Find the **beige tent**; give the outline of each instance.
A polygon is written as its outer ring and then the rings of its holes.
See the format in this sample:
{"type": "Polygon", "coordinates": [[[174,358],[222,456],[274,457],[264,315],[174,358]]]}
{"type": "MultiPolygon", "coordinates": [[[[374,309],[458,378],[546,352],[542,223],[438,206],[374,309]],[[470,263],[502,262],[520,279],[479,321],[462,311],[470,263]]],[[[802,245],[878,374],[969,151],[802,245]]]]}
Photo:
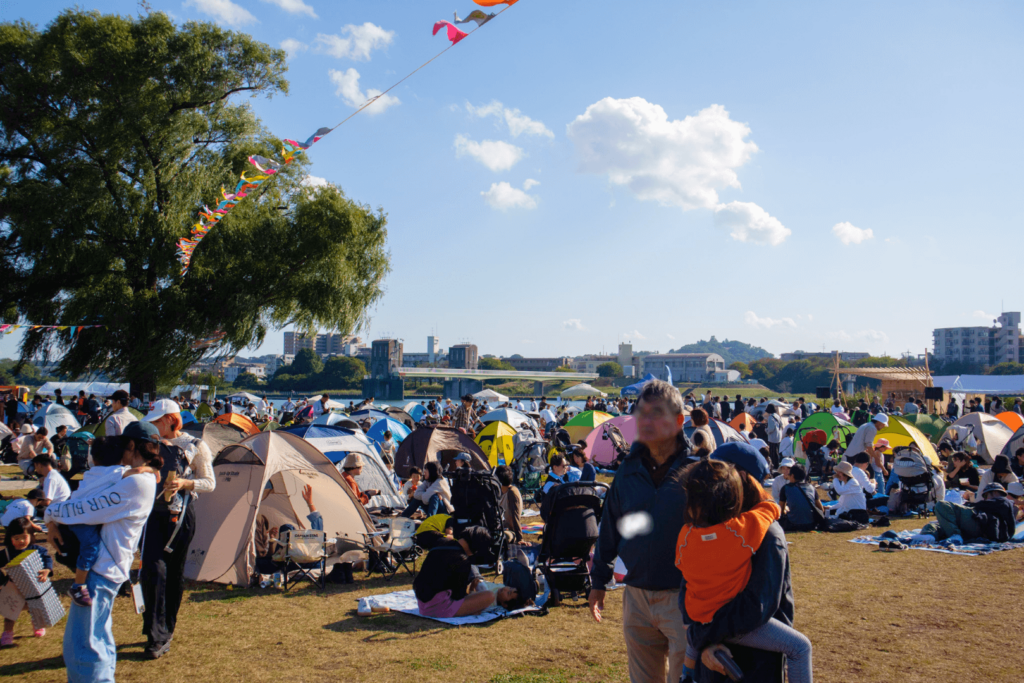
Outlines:
{"type": "Polygon", "coordinates": [[[993,416],[980,412],[966,414],[955,422],[951,427],[960,427],[969,429],[977,442],[977,456],[980,461],[990,465],[994,460],[994,456],[1000,454],[1007,443],[1013,435],[1013,431],[1005,423],[993,416]]]}
{"type": "Polygon", "coordinates": [[[338,544],[327,564],[333,564],[341,553],[359,548],[366,540],[365,535],[374,531],[372,521],[330,460],[307,441],[287,432],[271,431],[256,434],[239,443],[225,447],[213,462],[217,486],[214,492],[200,496],[196,503],[197,528],[185,566],[185,576],[193,580],[247,586],[255,573],[256,553],[255,536],[258,524],[264,521],[268,529],[290,523],[298,529],[308,528],[308,509],[301,495],[304,485],[312,485],[314,505],[322,515],[327,539],[338,539],[338,544]],[[273,483],[273,492],[263,497],[267,482],[273,483]]]}

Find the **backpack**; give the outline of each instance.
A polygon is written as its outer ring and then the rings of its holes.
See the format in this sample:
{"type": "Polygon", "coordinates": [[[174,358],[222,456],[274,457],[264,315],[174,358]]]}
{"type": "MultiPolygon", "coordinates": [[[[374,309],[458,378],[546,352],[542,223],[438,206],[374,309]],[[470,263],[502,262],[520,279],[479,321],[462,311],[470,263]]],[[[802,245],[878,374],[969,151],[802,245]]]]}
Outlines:
{"type": "Polygon", "coordinates": [[[852,418],[852,424],[858,427],[869,422],[870,418],[869,412],[863,409],[858,409],[854,414],[852,418]]]}

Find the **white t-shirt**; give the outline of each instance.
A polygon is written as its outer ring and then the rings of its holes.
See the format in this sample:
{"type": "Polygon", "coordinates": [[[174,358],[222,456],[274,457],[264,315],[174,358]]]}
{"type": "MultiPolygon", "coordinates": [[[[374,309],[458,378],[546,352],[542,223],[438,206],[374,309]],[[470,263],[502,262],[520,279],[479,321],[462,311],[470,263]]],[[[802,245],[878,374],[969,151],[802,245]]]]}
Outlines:
{"type": "Polygon", "coordinates": [[[786,476],[780,474],[772,481],[772,495],[776,503],[780,503],[780,494],[782,489],[788,482],[785,477],[786,476]]]}
{"type": "Polygon", "coordinates": [[[52,469],[43,481],[42,486],[44,498],[48,499],[53,503],[58,503],[66,501],[70,498],[71,492],[69,485],[62,475],[56,469],[52,469]]]}
{"type": "Polygon", "coordinates": [[[110,414],[105,421],[105,436],[120,436],[127,425],[138,420],[127,408],[122,408],[110,414]]]}
{"type": "Polygon", "coordinates": [[[0,525],[6,527],[16,519],[24,517],[33,517],[35,513],[34,506],[26,499],[21,498],[10,502],[0,517],[0,525]]]}

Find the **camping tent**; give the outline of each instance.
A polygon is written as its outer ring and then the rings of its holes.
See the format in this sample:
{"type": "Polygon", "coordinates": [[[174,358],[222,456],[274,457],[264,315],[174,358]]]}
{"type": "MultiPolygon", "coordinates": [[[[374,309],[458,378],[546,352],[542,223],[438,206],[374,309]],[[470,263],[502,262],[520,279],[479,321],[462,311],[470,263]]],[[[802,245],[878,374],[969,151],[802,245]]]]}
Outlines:
{"type": "Polygon", "coordinates": [[[511,426],[517,430],[534,424],[533,420],[523,413],[517,410],[505,408],[505,409],[492,410],[481,417],[480,421],[486,424],[497,421],[503,422],[511,426]]]}
{"type": "Polygon", "coordinates": [[[1018,413],[1011,411],[1005,411],[996,415],[995,417],[1004,423],[1014,432],[1024,426],[1024,418],[1018,413]]]}
{"type": "Polygon", "coordinates": [[[560,397],[563,399],[584,399],[590,397],[607,397],[607,394],[586,383],[581,383],[568,388],[561,392],[560,397]]]}
{"type": "Polygon", "coordinates": [[[600,411],[584,411],[567,422],[564,428],[569,434],[573,444],[585,439],[588,434],[596,427],[602,423],[613,418],[607,413],[600,411]]]}
{"type": "Polygon", "coordinates": [[[631,415],[621,415],[604,422],[588,434],[585,440],[587,445],[586,451],[590,458],[595,464],[604,465],[609,465],[615,462],[617,455],[611,440],[605,437],[605,429],[610,426],[617,427],[629,446],[636,440],[636,419],[631,415]]]}
{"type": "Polygon", "coordinates": [[[386,507],[401,509],[405,507],[406,502],[399,494],[390,475],[385,467],[376,447],[365,434],[358,430],[350,430],[335,426],[319,425],[303,425],[282,430],[300,437],[312,444],[340,469],[344,458],[351,453],[360,453],[367,463],[356,480],[361,490],[380,490],[381,494],[370,499],[367,508],[381,508],[386,507]]]}
{"type": "Polygon", "coordinates": [[[250,431],[236,424],[221,422],[212,422],[204,424],[194,423],[184,426],[183,430],[201,438],[208,446],[215,458],[220,451],[226,447],[240,442],[253,434],[259,433],[258,429],[250,431]],[[202,430],[198,435],[194,429],[202,430]]]}
{"type": "Polygon", "coordinates": [[[215,417],[215,413],[208,403],[202,402],[195,411],[194,415],[197,420],[203,422],[211,420],[215,417]]]}
{"type": "Polygon", "coordinates": [[[309,485],[312,489],[314,504],[323,517],[323,528],[328,539],[337,539],[337,546],[328,563],[333,564],[342,552],[360,549],[374,530],[373,522],[333,464],[311,444],[292,434],[280,431],[260,433],[226,449],[214,460],[213,467],[217,485],[215,491],[199,497],[196,503],[196,517],[201,520],[189,549],[184,572],[187,579],[248,587],[255,572],[257,532],[287,524],[308,529],[307,507],[302,497],[303,487],[309,485]],[[265,492],[267,483],[273,484],[272,493],[265,492]]]}
{"type": "MultiPolygon", "coordinates": [[[[331,410],[345,410],[346,406],[342,403],[329,398],[327,402],[327,408],[331,410]]],[[[307,398],[307,400],[309,405],[314,405],[320,401],[322,395],[318,395],[307,398]]]]}
{"type": "Polygon", "coordinates": [[[657,379],[653,374],[649,373],[638,382],[623,388],[620,393],[623,397],[631,398],[639,396],[644,386],[651,381],[657,379]]]}
{"type": "Polygon", "coordinates": [[[55,433],[57,427],[61,425],[67,426],[70,434],[80,428],[80,424],[75,416],[70,410],[63,406],[55,403],[44,404],[40,409],[36,411],[32,418],[32,423],[37,427],[45,427],[51,436],[55,433]]]}
{"type": "Polygon", "coordinates": [[[434,426],[417,429],[404,440],[396,452],[395,469],[398,475],[404,479],[409,476],[409,470],[414,466],[422,469],[425,463],[432,461],[439,462],[444,470],[450,465],[454,456],[461,452],[469,454],[471,458],[470,464],[473,469],[482,470],[490,469],[487,460],[479,446],[466,434],[457,428],[434,426]]]}
{"type": "Polygon", "coordinates": [[[391,406],[385,407],[385,413],[393,420],[403,424],[411,431],[415,426],[415,421],[411,415],[402,409],[391,406]]]}
{"type": "Polygon", "coordinates": [[[509,401],[508,397],[490,389],[485,389],[481,391],[473,394],[473,398],[482,401],[486,403],[490,402],[503,403],[509,401]]]}
{"type": "Polygon", "coordinates": [[[349,417],[355,420],[364,420],[369,419],[374,421],[387,418],[388,414],[382,410],[372,409],[361,409],[351,413],[349,417]]]}
{"type": "Polygon", "coordinates": [[[518,431],[507,423],[500,421],[492,421],[484,428],[476,438],[476,442],[480,447],[492,468],[502,464],[512,464],[514,451],[514,438],[518,431]]]}
{"type": "Polygon", "coordinates": [[[197,421],[195,417],[191,411],[185,410],[181,410],[180,414],[183,424],[193,423],[197,421]]]}
{"type": "MultiPolygon", "coordinates": [[[[716,441],[716,446],[723,446],[725,443],[736,442],[748,443],[748,438],[725,422],[715,419],[709,419],[709,427],[716,441]]],[[[695,428],[689,418],[684,423],[684,432],[688,440],[692,440],[692,436],[695,428]]]]}
{"type": "Polygon", "coordinates": [[[1004,423],[995,417],[981,412],[967,414],[954,422],[952,426],[968,428],[977,442],[977,457],[986,464],[992,464],[995,455],[1001,453],[1004,447],[1013,435],[1013,431],[1004,423]]]}
{"type": "Polygon", "coordinates": [[[923,413],[916,413],[902,417],[915,426],[928,437],[935,444],[945,431],[949,424],[940,417],[923,413]]]}
{"type": "Polygon", "coordinates": [[[744,412],[737,415],[730,420],[728,424],[738,431],[745,433],[745,434],[751,432],[757,421],[752,416],[745,412],[744,412]]]}
{"type": "Polygon", "coordinates": [[[221,415],[213,419],[213,423],[233,425],[243,430],[249,435],[257,434],[260,431],[256,424],[248,417],[239,413],[232,412],[221,415]]]}
{"type": "Polygon", "coordinates": [[[926,435],[911,422],[899,416],[890,416],[888,425],[878,430],[875,442],[882,438],[887,439],[891,447],[884,452],[891,454],[896,447],[907,446],[915,443],[923,454],[930,459],[934,467],[940,467],[941,464],[934,447],[926,435]]]}
{"type": "Polygon", "coordinates": [[[314,420],[312,424],[325,425],[335,425],[356,430],[360,429],[359,424],[349,416],[341,413],[323,413],[314,420]]]}
{"type": "Polygon", "coordinates": [[[856,431],[856,427],[844,420],[840,419],[828,412],[817,412],[802,421],[795,435],[795,441],[799,442],[806,433],[813,430],[821,430],[825,432],[829,440],[834,439],[838,441],[845,447],[849,440],[856,431]]]}
{"type": "Polygon", "coordinates": [[[402,410],[411,416],[416,421],[421,420],[428,413],[426,407],[414,401],[410,401],[403,406],[402,410]]]}
{"type": "Polygon", "coordinates": [[[402,423],[390,418],[385,418],[374,423],[366,433],[369,438],[381,444],[385,440],[384,431],[391,431],[393,439],[396,443],[400,443],[410,434],[412,430],[402,423]]]}
{"type": "Polygon", "coordinates": [[[280,428],[281,425],[277,422],[273,420],[269,420],[257,426],[261,432],[269,431],[273,431],[280,428]]]}
{"type": "Polygon", "coordinates": [[[1001,453],[1002,455],[1006,455],[1012,462],[1016,451],[1019,448],[1024,447],[1024,425],[1021,428],[1017,429],[1005,445],[1001,453]]]}
{"type": "Polygon", "coordinates": [[[226,398],[235,402],[243,400],[247,403],[255,403],[262,400],[261,397],[244,391],[240,391],[227,396],[226,398]]]}

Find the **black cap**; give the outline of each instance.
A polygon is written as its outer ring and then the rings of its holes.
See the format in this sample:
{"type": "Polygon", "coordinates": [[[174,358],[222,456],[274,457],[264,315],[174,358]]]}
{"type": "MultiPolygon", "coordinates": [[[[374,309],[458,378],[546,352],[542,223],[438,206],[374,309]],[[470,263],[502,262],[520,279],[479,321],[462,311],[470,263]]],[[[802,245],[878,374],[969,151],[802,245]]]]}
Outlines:
{"type": "Polygon", "coordinates": [[[488,530],[480,526],[471,526],[466,528],[458,535],[458,540],[465,540],[470,550],[471,560],[475,564],[485,564],[491,547],[493,543],[492,537],[488,530]]]}
{"type": "Polygon", "coordinates": [[[155,443],[161,443],[159,431],[151,422],[137,421],[128,424],[122,432],[122,436],[132,439],[146,440],[155,443]]]}
{"type": "Polygon", "coordinates": [[[507,604],[507,609],[513,610],[521,608],[529,601],[535,599],[538,593],[538,585],[532,571],[518,561],[510,561],[504,564],[503,585],[517,590],[517,598],[507,604]]]}

